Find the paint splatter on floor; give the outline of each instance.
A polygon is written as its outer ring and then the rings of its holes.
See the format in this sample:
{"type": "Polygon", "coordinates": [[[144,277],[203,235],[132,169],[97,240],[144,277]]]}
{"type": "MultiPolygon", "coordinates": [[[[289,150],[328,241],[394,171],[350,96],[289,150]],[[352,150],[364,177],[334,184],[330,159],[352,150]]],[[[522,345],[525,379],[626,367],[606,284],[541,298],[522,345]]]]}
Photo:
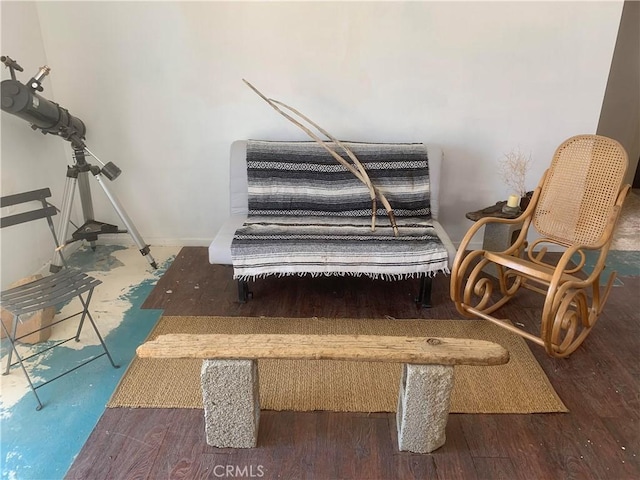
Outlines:
{"type": "MultiPolygon", "coordinates": [[[[613,284],[614,287],[623,285],[623,277],[630,277],[640,276],[640,251],[635,251],[609,250],[605,264],[605,268],[602,272],[600,279],[600,285],[603,286],[607,284],[610,274],[615,271],[617,276],[613,284]]],[[[599,251],[585,251],[585,266],[584,268],[586,272],[592,272],[599,258],[599,251]]],[[[577,264],[581,259],[577,253],[572,259],[577,264]]]]}
{"type": "MultiPolygon", "coordinates": [[[[113,358],[120,368],[114,370],[106,355],[37,390],[45,408],[35,411],[37,403],[20,368],[14,366],[9,375],[0,377],[2,390],[0,401],[0,457],[3,479],[59,479],[63,477],[102,414],[106,404],[134,355],[136,346],[142,343],[161,315],[160,310],[141,310],[140,306],[179,251],[179,247],[153,247],[152,253],[159,266],[154,272],[135,247],[99,246],[94,253],[91,249],[82,249],[72,255],[68,264],[84,271],[103,282],[95,291],[91,304],[91,312],[113,358]]],[[[71,341],[26,361],[34,383],[51,378],[103,350],[96,335],[84,326],[80,342],[71,341]]],[[[34,346],[21,346],[20,351],[25,354],[35,349],[75,335],[78,321],[73,319],[54,326],[49,342],[34,346]]],[[[80,309],[77,299],[61,308],[55,318],[61,318],[80,309]]],[[[4,366],[10,343],[3,339],[1,361],[4,366]]]]}
{"type": "Polygon", "coordinates": [[[617,251],[636,251],[640,250],[640,189],[632,189],[629,193],[623,205],[619,219],[614,232],[611,249],[617,251]]]}

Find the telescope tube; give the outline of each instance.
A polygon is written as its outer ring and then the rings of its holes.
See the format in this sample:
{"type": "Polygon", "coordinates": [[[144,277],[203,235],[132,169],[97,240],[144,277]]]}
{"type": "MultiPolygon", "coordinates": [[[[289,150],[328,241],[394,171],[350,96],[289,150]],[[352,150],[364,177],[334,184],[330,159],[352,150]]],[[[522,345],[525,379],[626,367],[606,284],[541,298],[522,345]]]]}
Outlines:
{"type": "Polygon", "coordinates": [[[1,82],[0,86],[1,94],[1,109],[16,116],[30,123],[34,129],[39,129],[43,132],[65,136],[62,132],[66,131],[75,133],[80,138],[85,138],[86,128],[82,121],[54,102],[50,101],[34,92],[28,87],[13,78],[1,82]]]}

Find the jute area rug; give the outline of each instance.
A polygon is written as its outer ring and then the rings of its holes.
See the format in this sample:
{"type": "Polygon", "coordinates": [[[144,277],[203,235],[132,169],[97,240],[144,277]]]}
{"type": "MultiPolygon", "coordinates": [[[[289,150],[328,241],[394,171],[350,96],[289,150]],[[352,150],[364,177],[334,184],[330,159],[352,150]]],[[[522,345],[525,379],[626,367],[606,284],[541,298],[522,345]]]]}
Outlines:
{"type": "MultiPolygon", "coordinates": [[[[451,413],[535,413],[568,411],[522,338],[483,320],[424,320],[292,318],[200,317],[161,317],[149,338],[168,333],[270,333],[399,335],[452,337],[491,340],[510,350],[510,361],[507,365],[486,367],[456,366],[451,405],[451,413]]],[[[318,360],[267,360],[258,360],[261,408],[265,410],[368,412],[394,412],[396,407],[401,371],[401,364],[318,360]]],[[[142,359],[135,357],[109,402],[107,407],[203,408],[200,386],[201,360],[183,359],[142,359]]]]}

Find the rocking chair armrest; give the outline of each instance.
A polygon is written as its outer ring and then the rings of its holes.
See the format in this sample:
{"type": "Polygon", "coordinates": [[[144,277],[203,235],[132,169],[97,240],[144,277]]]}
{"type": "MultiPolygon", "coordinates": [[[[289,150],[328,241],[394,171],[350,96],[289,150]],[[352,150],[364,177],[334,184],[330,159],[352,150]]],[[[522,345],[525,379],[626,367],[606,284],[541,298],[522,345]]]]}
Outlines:
{"type": "Polygon", "coordinates": [[[531,224],[534,212],[541,192],[542,186],[549,171],[545,171],[544,175],[535,190],[528,206],[522,214],[517,217],[512,219],[493,217],[484,217],[475,222],[466,233],[459,245],[451,271],[457,272],[463,261],[465,252],[471,242],[481,227],[485,226],[490,223],[512,224],[511,225],[523,224],[520,235],[516,241],[507,251],[502,253],[510,254],[519,249],[522,244],[526,239],[526,235],[530,224],[531,224]]]}
{"type": "MultiPolygon", "coordinates": [[[[624,197],[622,197],[621,201],[614,205],[608,218],[606,226],[600,240],[596,244],[589,246],[583,246],[582,248],[590,249],[592,250],[601,249],[605,246],[607,251],[612,240],[612,238],[618,218],[622,209],[622,202],[624,201],[624,197]]],[[[630,186],[626,185],[621,192],[626,196],[629,190],[630,186]]]]}
{"type": "Polygon", "coordinates": [[[612,239],[616,223],[621,210],[621,204],[617,204],[613,206],[604,231],[598,242],[589,245],[583,244],[577,244],[569,245],[558,263],[558,266],[561,262],[565,267],[574,255],[584,250],[596,251],[600,251],[598,258],[594,267],[594,272],[600,273],[604,267],[604,263],[606,259],[612,239]]]}
{"type": "Polygon", "coordinates": [[[548,171],[545,171],[543,177],[534,191],[531,199],[526,209],[517,217],[510,219],[511,218],[491,217],[484,217],[476,221],[470,228],[461,242],[456,257],[465,251],[468,245],[480,228],[490,223],[495,223],[511,225],[524,224],[522,230],[526,231],[531,221],[541,192],[542,186],[547,175],[548,171]]]}
{"type": "MultiPolygon", "coordinates": [[[[597,247],[577,244],[571,246],[565,251],[556,265],[554,277],[551,282],[552,285],[557,286],[562,280],[567,281],[567,279],[563,277],[563,273],[567,268],[572,259],[575,254],[583,250],[597,250],[602,247],[597,247]]],[[[591,284],[594,282],[604,268],[604,261],[606,258],[606,251],[602,249],[598,259],[592,272],[584,279],[580,279],[574,275],[570,275],[571,279],[570,281],[574,287],[582,288],[591,284]]],[[[581,271],[585,272],[582,268],[581,271]]]]}
{"type": "Polygon", "coordinates": [[[469,229],[463,238],[458,249],[458,255],[465,251],[471,241],[478,232],[480,228],[488,224],[492,223],[509,224],[514,225],[521,224],[526,221],[528,217],[525,216],[526,211],[519,216],[513,219],[497,217],[484,217],[475,222],[469,229]]]}
{"type": "MultiPolygon", "coordinates": [[[[494,217],[484,217],[475,222],[469,229],[460,243],[458,248],[451,268],[452,276],[451,281],[453,286],[455,282],[459,272],[467,256],[465,253],[469,245],[480,229],[480,228],[493,221],[498,220],[504,220],[509,223],[511,223],[511,219],[501,219],[494,217]]],[[[453,292],[454,288],[452,286],[451,291],[453,292]]]]}

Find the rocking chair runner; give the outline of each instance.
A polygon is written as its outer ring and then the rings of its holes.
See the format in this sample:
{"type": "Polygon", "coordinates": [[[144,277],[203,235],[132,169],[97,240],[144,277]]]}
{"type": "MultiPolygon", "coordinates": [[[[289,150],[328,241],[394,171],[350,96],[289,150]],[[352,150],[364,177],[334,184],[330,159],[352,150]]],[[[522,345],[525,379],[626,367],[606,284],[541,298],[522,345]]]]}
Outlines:
{"type": "Polygon", "coordinates": [[[622,184],[628,161],[624,148],[614,140],[599,135],[580,135],[568,139],[557,148],[551,164],[535,191],[528,207],[518,218],[510,219],[488,217],[475,222],[460,244],[452,269],[450,295],[460,313],[468,317],[480,317],[512,331],[544,347],[552,357],[566,357],[576,350],[591,331],[605,303],[616,275],[613,271],[602,291],[600,285],[600,278],[612,239],[614,228],[630,186],[622,184]],[[522,286],[545,296],[539,337],[491,315],[512,298],[522,286]],[[481,227],[492,222],[507,224],[523,224],[518,237],[510,247],[500,253],[483,250],[467,251],[470,242],[481,227]],[[564,251],[556,264],[546,260],[547,248],[552,245],[564,251]],[[592,271],[585,271],[586,251],[594,251],[597,258],[592,271]],[[528,245],[527,234],[531,224],[541,236],[528,245]],[[489,264],[495,265],[497,278],[490,277],[482,271],[489,264]]]}

